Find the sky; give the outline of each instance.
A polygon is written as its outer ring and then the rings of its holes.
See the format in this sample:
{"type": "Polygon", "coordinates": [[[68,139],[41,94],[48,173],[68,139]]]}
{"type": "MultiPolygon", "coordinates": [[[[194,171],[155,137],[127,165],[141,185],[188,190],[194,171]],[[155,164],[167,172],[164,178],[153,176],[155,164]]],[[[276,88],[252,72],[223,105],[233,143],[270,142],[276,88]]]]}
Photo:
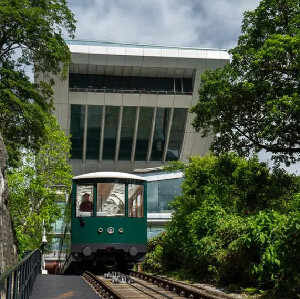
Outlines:
{"type": "Polygon", "coordinates": [[[228,49],[235,46],[239,35],[243,17],[244,10],[253,10],[258,4],[260,0],[140,0],[69,0],[69,6],[74,14],[77,21],[76,39],[121,42],[143,43],[150,44],[182,46],[191,46],[203,48],[219,48],[228,49]]]}

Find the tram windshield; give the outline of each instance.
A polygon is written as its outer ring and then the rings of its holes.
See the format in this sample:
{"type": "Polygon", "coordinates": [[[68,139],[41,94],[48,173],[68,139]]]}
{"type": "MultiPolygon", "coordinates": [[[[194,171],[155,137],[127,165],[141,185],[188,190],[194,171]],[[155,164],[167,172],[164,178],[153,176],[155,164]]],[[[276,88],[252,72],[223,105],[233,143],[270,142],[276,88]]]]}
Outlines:
{"type": "Polygon", "coordinates": [[[108,182],[103,183],[85,184],[77,184],[76,189],[76,217],[93,217],[94,215],[98,217],[119,217],[144,218],[144,186],[139,184],[131,184],[108,182]],[[125,203],[128,198],[127,208],[125,210],[125,203]]]}
{"type": "Polygon", "coordinates": [[[125,184],[115,183],[97,183],[97,216],[125,216],[125,184]]]}

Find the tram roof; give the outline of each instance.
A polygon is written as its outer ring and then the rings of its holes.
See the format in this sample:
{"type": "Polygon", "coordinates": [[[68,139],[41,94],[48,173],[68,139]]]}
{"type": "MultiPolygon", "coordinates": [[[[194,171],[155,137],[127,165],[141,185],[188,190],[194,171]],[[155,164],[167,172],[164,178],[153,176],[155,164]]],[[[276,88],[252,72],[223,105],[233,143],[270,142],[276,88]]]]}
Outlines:
{"type": "Polygon", "coordinates": [[[115,179],[129,179],[146,181],[148,180],[144,177],[138,176],[137,175],[120,172],[95,172],[93,173],[89,173],[73,177],[73,180],[88,179],[100,179],[104,178],[115,179]]]}

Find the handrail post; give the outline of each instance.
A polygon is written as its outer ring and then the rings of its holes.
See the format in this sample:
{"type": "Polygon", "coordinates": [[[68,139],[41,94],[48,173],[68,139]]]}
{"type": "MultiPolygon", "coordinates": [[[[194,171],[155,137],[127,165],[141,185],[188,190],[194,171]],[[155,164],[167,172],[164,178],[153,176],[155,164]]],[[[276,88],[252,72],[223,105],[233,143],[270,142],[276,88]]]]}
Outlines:
{"type": "Polygon", "coordinates": [[[12,281],[12,278],[11,273],[7,278],[7,299],[11,298],[12,281]]]}
{"type": "Polygon", "coordinates": [[[14,270],[14,282],[13,293],[13,297],[14,299],[18,297],[16,295],[18,291],[18,285],[17,281],[18,283],[19,272],[19,268],[17,268],[15,272],[14,270]]]}

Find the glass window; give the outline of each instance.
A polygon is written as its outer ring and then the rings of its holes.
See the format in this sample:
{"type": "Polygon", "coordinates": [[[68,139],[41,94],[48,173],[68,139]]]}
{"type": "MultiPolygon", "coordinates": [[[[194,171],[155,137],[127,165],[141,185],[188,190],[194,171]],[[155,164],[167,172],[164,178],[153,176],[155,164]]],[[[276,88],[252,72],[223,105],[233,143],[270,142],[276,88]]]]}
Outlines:
{"type": "Polygon", "coordinates": [[[97,216],[125,216],[125,184],[113,183],[97,183],[97,216]]]}
{"type": "Polygon", "coordinates": [[[88,88],[89,85],[90,87],[89,76],[90,75],[85,74],[77,74],[77,87],[82,88],[88,88]]]}
{"type": "Polygon", "coordinates": [[[183,78],[183,91],[186,92],[192,92],[192,80],[189,78],[183,78]]]}
{"type": "Polygon", "coordinates": [[[185,127],[187,115],[187,109],[181,108],[174,108],[173,119],[170,134],[167,153],[166,160],[167,161],[175,161],[179,159],[180,153],[181,148],[184,136],[185,127]]]}
{"type": "Polygon", "coordinates": [[[153,139],[151,158],[151,161],[161,161],[165,145],[165,141],[167,129],[169,121],[170,112],[170,108],[157,108],[157,111],[155,123],[155,129],[153,139]]]}
{"type": "Polygon", "coordinates": [[[63,224],[63,219],[59,219],[57,220],[56,220],[52,226],[53,228],[53,232],[56,233],[62,233],[63,231],[62,232],[63,224]]]}
{"type": "Polygon", "coordinates": [[[128,217],[143,218],[144,216],[144,206],[143,202],[144,192],[144,185],[128,184],[128,217]]]}
{"type": "Polygon", "coordinates": [[[53,237],[51,241],[51,246],[49,247],[52,247],[48,249],[51,249],[52,251],[56,251],[60,250],[60,237],[53,237]]]}
{"type": "Polygon", "coordinates": [[[148,182],[147,187],[147,209],[148,213],[169,213],[173,210],[169,207],[169,203],[173,200],[175,196],[180,196],[182,191],[181,186],[184,178],[174,178],[176,179],[160,180],[148,182]]]}
{"type": "Polygon", "coordinates": [[[148,77],[126,76],[118,76],[90,74],[79,74],[69,73],[69,87],[86,88],[108,89],[123,90],[130,90],[153,91],[168,91],[174,92],[174,84],[176,92],[187,91],[192,91],[192,82],[191,78],[178,78],[148,77]]]}
{"type": "Polygon", "coordinates": [[[86,154],[86,158],[89,159],[94,159],[98,160],[99,158],[99,153],[100,137],[102,118],[102,106],[96,105],[89,105],[88,108],[87,134],[86,154]]]}
{"type": "Polygon", "coordinates": [[[163,81],[160,80],[160,90],[163,91],[172,91],[173,93],[174,89],[174,83],[173,78],[165,78],[165,80],[163,81]]]}
{"type": "Polygon", "coordinates": [[[152,124],[153,112],[153,108],[147,107],[141,107],[140,109],[138,127],[138,128],[135,153],[135,160],[138,161],[146,161],[147,155],[150,136],[151,132],[152,124]]]}
{"type": "Polygon", "coordinates": [[[181,78],[176,78],[174,79],[175,81],[175,91],[178,92],[182,92],[182,89],[181,78]]]}
{"type": "Polygon", "coordinates": [[[123,76],[125,77],[121,77],[121,88],[125,90],[130,90],[131,88],[131,82],[132,78],[127,76],[123,76]]]}
{"type": "Polygon", "coordinates": [[[105,127],[104,131],[103,152],[103,159],[106,160],[114,160],[115,156],[116,142],[118,126],[119,114],[120,108],[116,106],[106,106],[105,113],[105,127]]]}
{"type": "Polygon", "coordinates": [[[169,207],[169,203],[173,200],[175,196],[177,196],[181,195],[181,186],[183,179],[184,178],[176,178],[178,179],[161,180],[157,181],[158,187],[158,212],[161,213],[168,213],[172,211],[173,210],[169,207]]]}
{"type": "Polygon", "coordinates": [[[130,160],[131,158],[132,147],[134,131],[135,126],[136,114],[136,107],[128,107],[124,106],[123,109],[122,125],[121,130],[120,144],[119,155],[119,160],[130,160]]]}
{"type": "Polygon", "coordinates": [[[158,213],[158,186],[157,181],[152,181],[154,182],[148,182],[147,187],[147,212],[150,213],[158,213]]]}
{"type": "Polygon", "coordinates": [[[148,226],[147,227],[147,239],[148,239],[152,238],[160,234],[161,232],[165,230],[164,227],[148,226]]]}
{"type": "Polygon", "coordinates": [[[70,88],[74,88],[78,87],[78,75],[73,73],[70,73],[69,76],[69,86],[70,88]]]}
{"type": "Polygon", "coordinates": [[[72,143],[71,152],[71,158],[74,159],[82,159],[83,147],[84,121],[85,123],[85,106],[83,105],[71,105],[71,126],[70,130],[71,136],[71,145],[72,143]]]}
{"type": "Polygon", "coordinates": [[[93,216],[93,185],[77,185],[76,196],[76,216],[79,217],[89,217],[93,216]]]}
{"type": "Polygon", "coordinates": [[[89,76],[89,83],[88,88],[93,88],[93,89],[97,88],[97,76],[92,74],[87,75],[89,76]]]}
{"type": "Polygon", "coordinates": [[[122,83],[121,78],[123,77],[117,76],[110,76],[112,77],[111,82],[112,80],[112,84],[108,86],[110,87],[108,88],[117,89],[117,90],[121,89],[121,81],[122,83]]]}

